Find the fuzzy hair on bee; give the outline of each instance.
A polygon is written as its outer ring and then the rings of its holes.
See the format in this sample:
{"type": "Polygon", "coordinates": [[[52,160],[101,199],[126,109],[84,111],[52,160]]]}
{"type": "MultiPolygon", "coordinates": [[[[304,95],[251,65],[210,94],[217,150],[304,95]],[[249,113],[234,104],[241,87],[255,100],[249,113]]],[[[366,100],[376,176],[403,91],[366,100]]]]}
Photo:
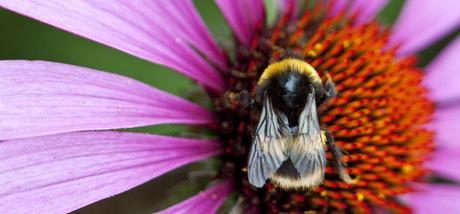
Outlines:
{"type": "Polygon", "coordinates": [[[345,165],[341,159],[341,151],[334,143],[333,137],[326,129],[322,130],[318,117],[321,113],[318,109],[337,94],[334,84],[330,78],[324,84],[315,69],[305,61],[291,57],[287,57],[271,64],[264,70],[257,84],[255,101],[262,106],[260,119],[255,131],[248,162],[248,177],[251,184],[256,187],[261,187],[268,181],[283,189],[308,189],[320,185],[324,179],[326,164],[326,147],[329,147],[334,159],[333,164],[341,178],[347,182],[352,182],[345,169],[345,165]]]}

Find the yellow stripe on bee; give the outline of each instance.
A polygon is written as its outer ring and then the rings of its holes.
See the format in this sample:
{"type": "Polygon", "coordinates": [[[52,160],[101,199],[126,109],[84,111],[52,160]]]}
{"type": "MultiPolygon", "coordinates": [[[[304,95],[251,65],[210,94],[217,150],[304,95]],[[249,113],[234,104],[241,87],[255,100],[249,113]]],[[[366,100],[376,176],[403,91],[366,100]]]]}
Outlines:
{"type": "Polygon", "coordinates": [[[288,70],[298,71],[303,73],[310,77],[316,82],[321,82],[321,80],[318,74],[314,68],[311,65],[304,61],[297,59],[291,58],[287,58],[280,61],[271,64],[265,69],[260,78],[258,82],[258,84],[260,84],[272,76],[278,73],[288,70]]]}

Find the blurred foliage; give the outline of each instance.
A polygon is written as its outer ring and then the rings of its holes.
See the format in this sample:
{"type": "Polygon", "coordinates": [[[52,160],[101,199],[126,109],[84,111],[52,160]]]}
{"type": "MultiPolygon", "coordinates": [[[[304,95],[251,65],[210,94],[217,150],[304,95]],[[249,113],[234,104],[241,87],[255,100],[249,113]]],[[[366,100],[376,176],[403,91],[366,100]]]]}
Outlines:
{"type": "MultiPolygon", "coordinates": [[[[167,68],[142,60],[106,46],[87,40],[31,19],[0,9],[0,26],[2,30],[0,36],[0,59],[21,59],[54,61],[74,64],[120,74],[139,80],[162,90],[181,96],[190,97],[189,91],[202,91],[194,83],[184,76],[167,68]]],[[[218,161],[204,161],[180,168],[148,183],[122,194],[76,211],[76,213],[150,213],[154,210],[162,209],[193,195],[206,186],[212,173],[207,173],[218,166],[218,161]],[[197,176],[190,171],[204,172],[197,176]]],[[[196,0],[197,7],[203,18],[220,45],[226,49],[231,50],[234,39],[228,26],[213,0],[196,0]]],[[[189,136],[193,135],[196,130],[191,130],[184,126],[166,125],[160,126],[128,129],[134,131],[172,135],[189,136]]],[[[404,2],[399,0],[391,0],[389,4],[378,16],[381,22],[389,26],[396,21],[404,2]]],[[[458,35],[458,30],[445,39],[422,51],[420,65],[425,65],[451,40],[458,35]]],[[[264,0],[267,1],[268,19],[273,21],[276,8],[271,0],[264,0]]],[[[225,206],[229,209],[232,203],[228,202],[225,206]]],[[[235,201],[236,196],[228,201],[235,201]]]]}
{"type": "Polygon", "coordinates": [[[380,22],[387,26],[389,26],[394,23],[397,19],[400,12],[403,6],[405,1],[403,0],[390,0],[388,4],[382,9],[378,15],[378,18],[380,22]]]}
{"type": "Polygon", "coordinates": [[[427,65],[432,60],[452,41],[460,35],[460,29],[457,29],[442,39],[432,44],[418,53],[418,66],[423,67],[427,65]]]}

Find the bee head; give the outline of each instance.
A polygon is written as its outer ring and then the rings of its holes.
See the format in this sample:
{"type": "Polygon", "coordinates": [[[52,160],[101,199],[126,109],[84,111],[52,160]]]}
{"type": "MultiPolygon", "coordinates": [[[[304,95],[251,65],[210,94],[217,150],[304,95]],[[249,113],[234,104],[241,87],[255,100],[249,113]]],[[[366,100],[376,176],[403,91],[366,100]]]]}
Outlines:
{"type": "Polygon", "coordinates": [[[291,111],[295,112],[302,109],[305,105],[307,101],[308,95],[311,91],[311,83],[308,76],[302,74],[299,72],[287,71],[285,72],[281,72],[269,79],[267,85],[266,91],[268,96],[272,99],[274,106],[278,109],[285,112],[291,111]]]}
{"type": "Polygon", "coordinates": [[[309,94],[313,93],[313,88],[314,88],[316,96],[320,96],[323,90],[322,82],[315,69],[306,62],[299,59],[287,58],[280,61],[270,64],[261,75],[256,90],[256,102],[261,103],[263,97],[268,96],[272,101],[275,108],[286,113],[295,113],[302,110],[308,99],[309,94]]]}

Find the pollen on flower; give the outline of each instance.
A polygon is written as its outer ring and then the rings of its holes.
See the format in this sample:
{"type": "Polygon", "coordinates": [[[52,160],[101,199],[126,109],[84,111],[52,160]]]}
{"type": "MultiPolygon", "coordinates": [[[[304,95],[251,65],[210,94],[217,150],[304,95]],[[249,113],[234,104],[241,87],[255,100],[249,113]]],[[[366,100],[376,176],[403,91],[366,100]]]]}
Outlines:
{"type": "MultiPolygon", "coordinates": [[[[433,104],[426,96],[427,90],[420,84],[424,73],[415,67],[415,57],[396,58],[395,53],[397,47],[392,48],[387,46],[390,31],[375,22],[356,24],[353,17],[348,16],[345,12],[332,16],[327,13],[327,6],[317,3],[313,9],[308,9],[295,22],[289,14],[280,18],[274,28],[262,27],[257,35],[252,40],[250,48],[238,47],[233,60],[231,76],[228,81],[229,88],[225,96],[214,99],[214,106],[220,117],[221,125],[218,130],[225,144],[224,166],[221,171],[222,175],[234,176],[239,183],[238,188],[248,203],[257,206],[263,213],[291,212],[295,213],[310,212],[336,212],[371,213],[377,210],[385,210],[393,212],[408,212],[409,210],[404,203],[398,200],[397,196],[412,191],[409,182],[421,179],[429,171],[421,165],[429,156],[433,149],[433,134],[422,126],[430,121],[434,109],[433,104]],[[320,119],[334,136],[337,144],[345,151],[343,159],[347,164],[347,171],[354,180],[353,184],[345,183],[340,179],[331,165],[327,165],[325,180],[318,188],[306,191],[284,191],[268,183],[259,191],[247,182],[247,157],[252,141],[252,136],[260,115],[259,110],[247,108],[238,102],[229,102],[228,97],[235,97],[243,91],[253,92],[262,71],[272,62],[289,50],[301,56],[319,73],[324,82],[328,73],[336,84],[339,95],[331,103],[320,119]]],[[[327,154],[328,159],[332,158],[331,154],[327,154]]]]}

